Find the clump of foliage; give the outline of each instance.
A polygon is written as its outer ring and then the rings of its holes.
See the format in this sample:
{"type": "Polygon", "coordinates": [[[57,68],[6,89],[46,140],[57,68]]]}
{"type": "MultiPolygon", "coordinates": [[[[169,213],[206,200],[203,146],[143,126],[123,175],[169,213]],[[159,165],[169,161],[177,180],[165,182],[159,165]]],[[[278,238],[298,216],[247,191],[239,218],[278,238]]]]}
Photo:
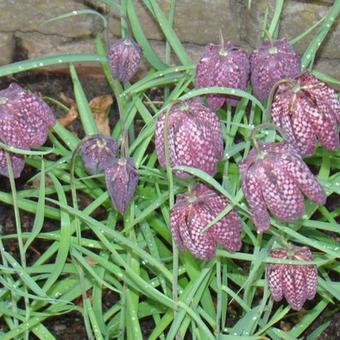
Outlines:
{"type": "MultiPolygon", "coordinates": [[[[50,317],[77,311],[82,315],[88,339],[142,339],[144,319],[153,324],[148,339],[198,338],[297,339],[327,307],[335,311],[334,302],[340,299],[340,288],[334,278],[339,277],[339,246],[333,235],[340,232],[337,222],[339,209],[331,210],[325,205],[326,197],[340,192],[340,157],[338,132],[340,105],[332,84],[340,84],[338,80],[313,70],[313,62],[318,50],[340,10],[340,2],[336,1],[322,21],[307,31],[319,30],[299,60],[291,45],[306,36],[306,31],[292,41],[277,40],[279,20],[284,1],[276,1],[271,21],[264,22],[266,40],[251,56],[231,43],[208,44],[197,66],[193,64],[172,27],[176,0],[171,1],[168,19],[155,1],[143,0],[146,7],[159,23],[166,39],[165,61],[159,58],[144,35],[132,0],[122,1],[120,7],[114,0],[104,0],[115,11],[120,8],[122,37],[105,49],[105,34],[99,33],[96,40],[97,55],[72,54],[43,57],[0,67],[0,77],[39,67],[63,63],[68,64],[76,101],[85,136],[82,140],[57,121],[47,103],[53,101],[59,110],[69,109],[51,97],[42,99],[14,85],[0,93],[0,173],[9,178],[11,193],[0,191],[0,201],[13,206],[17,233],[0,237],[1,276],[0,305],[3,339],[28,339],[32,332],[38,339],[56,339],[44,323],[50,317]],[[76,71],[77,62],[99,62],[116,99],[120,120],[108,137],[99,130],[76,71]],[[15,178],[19,177],[25,163],[35,169],[38,186],[17,191],[15,178]],[[46,240],[50,245],[33,261],[26,261],[33,245],[46,240]],[[142,57],[150,66],[148,73],[133,84],[129,83],[140,65],[142,57]],[[33,213],[34,221],[30,231],[22,232],[21,211],[33,213]],[[4,245],[6,239],[17,240],[20,255],[17,260],[4,245]],[[284,332],[279,323],[291,319],[299,309],[299,323],[284,332]],[[163,91],[162,101],[153,102],[149,90],[156,87],[163,91]],[[109,307],[102,300],[110,292],[116,297],[109,307]],[[46,231],[43,225],[52,220],[56,227],[55,231],[46,231]],[[105,212],[102,218],[95,218],[94,212],[101,207],[105,212]],[[171,64],[171,51],[177,56],[178,65],[171,64]],[[88,206],[78,204],[85,197],[90,200],[88,206]],[[50,145],[43,146],[48,135],[50,145]],[[11,97],[10,89],[18,91],[11,97]],[[303,194],[310,198],[305,203],[303,194]]],[[[81,10],[53,19],[60,20],[70,15],[97,14],[106,26],[106,19],[98,12],[81,10]]],[[[325,320],[310,336],[313,340],[329,325],[330,320],[325,320]]]]}

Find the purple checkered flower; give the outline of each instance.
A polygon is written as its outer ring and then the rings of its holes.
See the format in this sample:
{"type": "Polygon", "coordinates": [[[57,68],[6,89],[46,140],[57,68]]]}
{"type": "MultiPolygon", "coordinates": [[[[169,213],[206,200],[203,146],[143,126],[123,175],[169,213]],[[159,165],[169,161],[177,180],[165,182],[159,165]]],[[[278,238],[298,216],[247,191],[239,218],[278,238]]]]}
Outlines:
{"type": "Polygon", "coordinates": [[[299,56],[297,54],[289,43],[287,39],[282,39],[274,41],[264,41],[257,49],[253,51],[250,57],[251,69],[251,82],[255,96],[262,101],[267,99],[272,88],[277,81],[287,78],[292,78],[298,75],[301,69],[299,56]]]}
{"type": "Polygon", "coordinates": [[[308,156],[313,154],[315,150],[317,140],[319,140],[321,145],[330,150],[336,150],[339,146],[339,136],[338,127],[340,124],[340,104],[335,91],[324,83],[320,81],[308,72],[305,72],[293,80],[290,80],[279,85],[274,96],[271,111],[272,119],[274,123],[285,131],[289,141],[297,150],[303,156],[308,156]]]}
{"type": "Polygon", "coordinates": [[[96,174],[102,172],[107,168],[114,165],[117,155],[118,144],[116,140],[108,136],[102,134],[99,134],[88,137],[81,146],[80,155],[86,168],[88,172],[92,174],[96,174]]]}
{"type": "Polygon", "coordinates": [[[141,61],[142,51],[141,47],[137,44],[129,37],[125,37],[120,39],[114,40],[111,45],[109,55],[108,57],[110,66],[114,77],[120,80],[124,83],[128,82],[134,75],[137,71],[140,65],[141,61]]]}
{"type": "Polygon", "coordinates": [[[249,154],[239,165],[243,192],[249,204],[252,218],[258,232],[263,232],[269,229],[270,225],[270,220],[268,210],[278,219],[287,222],[296,220],[302,216],[304,209],[304,194],[317,204],[325,204],[326,197],[323,189],[317,180],[292,146],[285,142],[279,143],[259,143],[259,153],[254,147],[249,154]]]}
{"type": "Polygon", "coordinates": [[[138,183],[139,177],[133,158],[121,158],[115,160],[114,164],[106,169],[105,172],[106,185],[112,202],[114,206],[120,213],[124,213],[134,195],[136,188],[138,183]]]}
{"type": "MultiPolygon", "coordinates": [[[[190,166],[204,171],[212,176],[216,173],[217,165],[217,161],[223,157],[223,142],[220,123],[216,114],[208,108],[202,104],[198,98],[194,98],[185,102],[175,104],[169,112],[168,119],[168,138],[169,154],[171,166],[190,166]]],[[[165,113],[158,118],[156,129],[156,137],[155,144],[159,162],[162,167],[166,167],[164,136],[164,131],[165,113]]],[[[176,171],[176,175],[183,177],[187,177],[191,175],[180,171],[176,171]]]]}
{"type": "Polygon", "coordinates": [[[13,82],[7,89],[0,91],[0,139],[5,143],[18,148],[25,149],[43,145],[46,141],[47,137],[48,127],[55,124],[55,117],[50,107],[39,97],[29,91],[25,90],[13,82]]]}
{"type": "MultiPolygon", "coordinates": [[[[221,46],[213,44],[209,44],[206,46],[202,57],[198,63],[196,69],[196,87],[200,88],[216,86],[219,87],[226,87],[245,90],[249,79],[250,65],[248,55],[242,50],[236,47],[229,41],[225,46],[221,46]]],[[[239,99],[237,96],[218,94],[209,94],[207,97],[209,105],[214,109],[222,107],[225,102],[234,106],[238,104],[239,99]]]]}
{"type": "Polygon", "coordinates": [[[242,223],[236,211],[233,209],[215,224],[205,231],[204,229],[229,203],[225,197],[203,184],[199,184],[194,187],[190,193],[183,194],[176,196],[176,204],[171,210],[170,215],[170,219],[172,234],[177,246],[181,249],[188,249],[195,257],[207,260],[213,257],[215,254],[217,244],[221,245],[230,251],[238,251],[241,247],[240,233],[242,228],[242,223]]]}
{"type": "MultiPolygon", "coordinates": [[[[300,310],[306,301],[314,299],[317,287],[317,268],[315,264],[305,265],[276,264],[268,264],[266,274],[269,288],[275,301],[281,301],[283,297],[284,297],[294,310],[300,310]]],[[[292,247],[288,248],[279,248],[271,250],[271,257],[280,259],[304,261],[313,261],[313,257],[309,248],[305,247],[292,247]]]]}
{"type": "MultiPolygon", "coordinates": [[[[25,165],[25,161],[23,157],[23,156],[11,153],[10,154],[14,178],[19,178],[23,170],[25,165]]],[[[5,152],[4,150],[0,148],[0,175],[4,176],[9,177],[8,172],[7,162],[6,159],[5,152]]]]}
{"type": "MultiPolygon", "coordinates": [[[[25,90],[13,82],[8,88],[0,91],[0,141],[16,148],[27,150],[33,147],[42,145],[46,142],[48,127],[55,124],[55,118],[54,114],[48,105],[39,97],[30,92],[25,90]]],[[[23,157],[11,153],[14,177],[19,177],[24,167],[25,162],[23,157]]],[[[0,175],[8,176],[7,164],[4,150],[0,149],[0,175]]]]}

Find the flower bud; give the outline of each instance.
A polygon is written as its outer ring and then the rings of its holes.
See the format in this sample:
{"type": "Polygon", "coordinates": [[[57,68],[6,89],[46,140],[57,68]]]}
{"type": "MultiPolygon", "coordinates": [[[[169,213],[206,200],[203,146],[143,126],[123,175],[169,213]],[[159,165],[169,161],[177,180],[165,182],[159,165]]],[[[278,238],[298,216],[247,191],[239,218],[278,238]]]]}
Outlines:
{"type": "Polygon", "coordinates": [[[114,164],[106,169],[105,172],[106,185],[112,202],[114,206],[120,213],[124,213],[134,195],[139,178],[139,177],[133,158],[121,158],[116,160],[115,160],[114,164]]]}
{"type": "Polygon", "coordinates": [[[112,42],[108,58],[112,73],[114,77],[120,80],[124,83],[128,82],[133,76],[137,71],[140,65],[141,61],[142,51],[141,47],[137,44],[131,39],[131,38],[128,37],[115,40],[112,42]]]}

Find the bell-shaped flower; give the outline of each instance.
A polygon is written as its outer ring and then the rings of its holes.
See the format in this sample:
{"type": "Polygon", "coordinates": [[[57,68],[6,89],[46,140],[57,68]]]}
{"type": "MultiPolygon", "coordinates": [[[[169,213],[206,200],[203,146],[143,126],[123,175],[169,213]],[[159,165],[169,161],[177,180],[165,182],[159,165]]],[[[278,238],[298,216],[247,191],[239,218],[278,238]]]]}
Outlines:
{"type": "Polygon", "coordinates": [[[292,78],[298,75],[301,69],[300,64],[300,58],[289,43],[287,39],[279,39],[281,40],[269,41],[265,41],[256,49],[252,53],[250,57],[251,71],[251,82],[255,96],[262,101],[267,99],[274,84],[281,79],[292,78]]]}
{"type": "MultiPolygon", "coordinates": [[[[283,297],[284,297],[294,310],[300,310],[306,301],[314,299],[317,287],[317,267],[313,264],[298,264],[272,263],[267,266],[266,274],[269,288],[275,301],[281,301],[283,297]]],[[[270,255],[274,258],[280,259],[302,261],[313,261],[313,257],[309,248],[305,247],[290,247],[288,248],[277,248],[272,250],[270,255]]]]}
{"type": "Polygon", "coordinates": [[[304,73],[292,80],[279,84],[274,96],[271,109],[271,113],[273,122],[284,130],[290,142],[302,156],[308,156],[314,153],[317,141],[318,139],[321,145],[330,150],[336,150],[339,146],[339,136],[338,127],[340,124],[340,103],[334,90],[324,83],[320,81],[308,72],[304,73]]]}
{"type": "MultiPolygon", "coordinates": [[[[221,46],[213,44],[209,44],[206,46],[202,57],[199,61],[196,68],[196,88],[213,87],[213,86],[222,87],[227,87],[237,89],[245,90],[249,79],[250,65],[248,56],[246,52],[234,46],[230,41],[225,46],[221,46]]],[[[239,97],[231,95],[217,94],[210,94],[206,97],[211,108],[216,109],[222,107],[225,102],[235,106],[239,102],[239,97]]]]}
{"type": "Polygon", "coordinates": [[[217,244],[221,245],[230,251],[238,251],[241,247],[240,233],[242,228],[242,222],[234,208],[216,223],[206,230],[204,229],[229,203],[226,197],[223,196],[214,190],[203,184],[199,184],[194,187],[190,193],[183,194],[176,196],[176,204],[171,210],[170,215],[170,219],[172,234],[177,246],[181,249],[188,249],[195,257],[207,260],[213,257],[215,254],[217,244]]]}
{"type": "Polygon", "coordinates": [[[259,143],[259,151],[254,148],[250,152],[246,158],[241,162],[239,167],[240,171],[243,191],[249,205],[252,219],[259,233],[268,230],[270,226],[270,219],[268,209],[277,219],[287,222],[293,221],[299,219],[303,215],[304,207],[304,194],[317,204],[325,204],[326,198],[324,190],[294,148],[286,142],[279,143],[259,143]]]}
{"type": "MultiPolygon", "coordinates": [[[[170,163],[171,167],[178,166],[187,166],[196,168],[204,171],[212,176],[216,173],[218,160],[222,159],[223,155],[223,141],[219,119],[215,113],[201,103],[198,97],[185,102],[174,104],[169,112],[167,120],[168,122],[168,148],[170,163]]],[[[162,167],[166,166],[164,135],[165,121],[166,114],[164,112],[157,120],[155,145],[159,163],[162,167]]],[[[175,171],[176,175],[188,178],[189,174],[179,171],[175,171]]]]}

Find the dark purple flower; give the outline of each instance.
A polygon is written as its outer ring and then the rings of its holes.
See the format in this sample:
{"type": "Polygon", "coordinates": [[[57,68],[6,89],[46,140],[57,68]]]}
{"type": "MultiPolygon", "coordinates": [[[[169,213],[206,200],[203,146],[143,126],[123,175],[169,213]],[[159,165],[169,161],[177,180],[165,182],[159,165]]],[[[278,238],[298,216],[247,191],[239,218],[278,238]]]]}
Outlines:
{"type": "Polygon", "coordinates": [[[113,41],[111,45],[109,55],[108,57],[110,66],[114,77],[120,80],[124,83],[128,82],[137,71],[139,67],[141,62],[142,50],[140,46],[133,41],[130,37],[126,37],[113,41]]]}
{"type": "MultiPolygon", "coordinates": [[[[226,87],[245,90],[249,77],[250,67],[248,55],[242,50],[228,42],[223,48],[218,45],[210,44],[206,46],[202,57],[198,63],[196,69],[196,87],[200,88],[216,86],[221,87],[226,87]]],[[[207,96],[209,105],[214,109],[218,109],[226,102],[236,106],[240,98],[231,95],[229,96],[221,94],[211,94],[207,96]]]]}
{"type": "MultiPolygon", "coordinates": [[[[16,154],[11,153],[8,155],[10,155],[12,163],[12,167],[14,176],[14,178],[16,178],[20,177],[22,171],[23,171],[25,163],[24,157],[16,154]]],[[[0,148],[0,175],[2,175],[8,177],[8,170],[6,158],[4,150],[0,148]]]]}
{"type": "Polygon", "coordinates": [[[171,210],[170,215],[170,219],[172,234],[177,246],[181,249],[189,249],[192,254],[199,258],[208,260],[214,256],[217,244],[220,244],[230,251],[235,251],[240,250],[241,246],[240,234],[242,227],[242,223],[236,211],[233,209],[215,224],[203,233],[204,228],[229,204],[227,198],[218,193],[204,184],[198,184],[193,188],[191,193],[182,194],[176,197],[176,204],[171,210]]]}
{"type": "Polygon", "coordinates": [[[42,145],[46,142],[48,127],[55,124],[55,118],[54,114],[50,108],[41,98],[26,90],[22,89],[19,85],[12,83],[7,89],[0,91],[0,139],[5,143],[18,148],[25,149],[42,145]]]}
{"type": "Polygon", "coordinates": [[[115,160],[114,164],[105,170],[106,185],[111,199],[114,206],[120,213],[124,213],[134,195],[139,178],[139,177],[133,158],[121,158],[116,160],[115,160]]]}
{"type": "Polygon", "coordinates": [[[289,43],[287,39],[282,39],[274,41],[264,41],[257,49],[253,51],[250,57],[251,69],[251,82],[255,96],[262,101],[267,99],[272,88],[277,81],[287,78],[292,78],[298,75],[301,69],[300,64],[300,58],[289,43]]]}
{"type": "MultiPolygon", "coordinates": [[[[307,299],[310,300],[314,299],[317,287],[317,268],[315,264],[305,265],[275,264],[277,263],[268,265],[266,274],[269,288],[275,301],[281,301],[284,296],[294,310],[300,310],[307,299]]],[[[306,247],[292,247],[288,248],[279,248],[271,250],[271,257],[280,259],[304,261],[313,261],[313,257],[311,251],[306,247]]]]}
{"type": "Polygon", "coordinates": [[[279,85],[274,97],[271,110],[272,119],[275,124],[283,129],[287,135],[289,141],[297,150],[303,156],[308,156],[314,153],[317,140],[326,148],[333,151],[339,147],[339,137],[338,126],[340,123],[340,103],[334,90],[307,72],[305,72],[293,80],[288,81],[279,85]]]}
{"type": "MultiPolygon", "coordinates": [[[[203,170],[212,176],[216,173],[217,163],[223,156],[223,142],[219,120],[216,114],[201,103],[198,97],[185,102],[176,104],[169,110],[168,123],[168,136],[169,154],[171,166],[188,166],[203,170]]],[[[159,162],[162,167],[166,167],[164,137],[164,129],[165,113],[158,118],[156,129],[156,137],[155,144],[159,162]]],[[[176,170],[176,174],[181,177],[187,177],[191,175],[176,170]]]]}
{"type": "Polygon", "coordinates": [[[304,194],[318,204],[325,204],[326,197],[323,189],[317,180],[292,146],[285,142],[279,143],[259,143],[260,153],[254,147],[249,154],[240,164],[240,170],[243,192],[249,204],[252,218],[258,232],[266,231],[270,226],[270,222],[268,210],[276,217],[281,220],[288,222],[298,219],[302,216],[304,209],[304,194]]]}
{"type": "Polygon", "coordinates": [[[102,134],[98,134],[89,137],[82,143],[80,151],[80,155],[87,171],[92,174],[96,174],[102,172],[107,168],[114,165],[117,155],[118,144],[116,140],[108,136],[102,134]]]}

